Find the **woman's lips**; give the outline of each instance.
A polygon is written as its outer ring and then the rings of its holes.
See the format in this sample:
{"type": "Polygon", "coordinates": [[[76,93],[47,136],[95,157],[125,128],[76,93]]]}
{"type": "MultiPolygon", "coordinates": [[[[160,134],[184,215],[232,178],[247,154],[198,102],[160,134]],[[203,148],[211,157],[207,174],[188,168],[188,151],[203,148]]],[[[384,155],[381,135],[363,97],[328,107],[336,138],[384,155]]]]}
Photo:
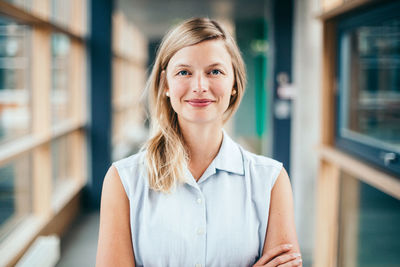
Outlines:
{"type": "Polygon", "coordinates": [[[204,107],[209,105],[214,102],[216,102],[210,99],[189,99],[191,100],[187,100],[186,102],[195,107],[204,107]]]}

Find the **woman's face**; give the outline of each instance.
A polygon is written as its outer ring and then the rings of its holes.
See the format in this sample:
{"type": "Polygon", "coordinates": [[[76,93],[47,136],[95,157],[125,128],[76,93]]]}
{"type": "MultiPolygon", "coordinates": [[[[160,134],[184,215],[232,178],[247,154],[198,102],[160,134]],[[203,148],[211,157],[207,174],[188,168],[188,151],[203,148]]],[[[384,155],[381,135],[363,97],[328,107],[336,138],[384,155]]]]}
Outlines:
{"type": "Polygon", "coordinates": [[[167,91],[169,94],[172,107],[177,114],[180,123],[220,123],[222,126],[223,116],[229,105],[234,83],[234,74],[230,55],[226,49],[224,43],[220,40],[208,40],[198,44],[182,48],[171,58],[168,64],[166,73],[167,77],[167,91]]]}

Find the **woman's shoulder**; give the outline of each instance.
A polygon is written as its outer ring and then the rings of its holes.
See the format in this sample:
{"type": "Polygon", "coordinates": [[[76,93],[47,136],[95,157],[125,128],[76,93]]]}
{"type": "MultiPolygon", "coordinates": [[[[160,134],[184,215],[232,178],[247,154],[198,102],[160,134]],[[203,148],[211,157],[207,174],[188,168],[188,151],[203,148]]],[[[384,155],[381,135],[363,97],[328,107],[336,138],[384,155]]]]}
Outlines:
{"type": "Polygon", "coordinates": [[[244,161],[248,162],[249,164],[256,167],[256,166],[265,167],[275,167],[280,169],[281,168],[283,164],[279,161],[267,156],[260,155],[249,151],[240,146],[244,159],[244,161]]]}
{"type": "Polygon", "coordinates": [[[137,153],[114,162],[112,164],[116,169],[121,181],[124,188],[127,194],[128,198],[131,198],[133,193],[142,188],[145,180],[141,178],[144,174],[144,165],[145,151],[141,151],[137,153]]]}
{"type": "Polygon", "coordinates": [[[247,162],[249,174],[252,179],[251,179],[256,185],[256,187],[261,187],[266,183],[272,188],[283,168],[283,163],[270,157],[257,154],[251,152],[244,149],[242,149],[243,152],[244,162],[247,162]]]}
{"type": "Polygon", "coordinates": [[[144,164],[145,158],[145,153],[147,152],[142,150],[134,154],[116,161],[111,165],[113,165],[118,169],[122,169],[144,164]]]}

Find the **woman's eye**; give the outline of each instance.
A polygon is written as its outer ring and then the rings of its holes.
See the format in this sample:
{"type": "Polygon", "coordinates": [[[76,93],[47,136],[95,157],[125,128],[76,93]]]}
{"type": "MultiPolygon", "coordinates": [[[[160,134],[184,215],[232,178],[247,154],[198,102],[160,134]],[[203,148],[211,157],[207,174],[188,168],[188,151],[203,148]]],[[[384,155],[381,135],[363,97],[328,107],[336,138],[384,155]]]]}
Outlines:
{"type": "Polygon", "coordinates": [[[221,74],[221,71],[217,69],[215,69],[210,72],[212,75],[216,75],[221,74]]]}
{"type": "Polygon", "coordinates": [[[178,72],[178,75],[183,76],[185,76],[189,74],[188,71],[184,70],[182,70],[178,72]]]}

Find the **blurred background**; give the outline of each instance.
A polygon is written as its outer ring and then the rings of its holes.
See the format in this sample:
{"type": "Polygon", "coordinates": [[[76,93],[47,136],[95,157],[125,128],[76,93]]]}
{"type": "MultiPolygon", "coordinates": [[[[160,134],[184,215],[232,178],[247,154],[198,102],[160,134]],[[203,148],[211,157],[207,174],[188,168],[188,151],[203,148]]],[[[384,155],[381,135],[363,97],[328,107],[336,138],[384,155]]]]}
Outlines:
{"type": "Polygon", "coordinates": [[[142,92],[161,39],[169,28],[185,19],[196,16],[206,16],[221,21],[235,36],[246,63],[249,82],[241,107],[225,128],[232,137],[250,151],[282,161],[290,176],[294,193],[296,227],[305,266],[325,267],[334,266],[365,266],[369,267],[400,266],[400,1],[372,0],[218,0],[211,1],[152,0],[0,0],[0,266],[89,266],[94,266],[97,248],[100,197],[104,175],[112,162],[137,152],[148,136],[149,124],[146,114],[148,107],[142,92]]]}

